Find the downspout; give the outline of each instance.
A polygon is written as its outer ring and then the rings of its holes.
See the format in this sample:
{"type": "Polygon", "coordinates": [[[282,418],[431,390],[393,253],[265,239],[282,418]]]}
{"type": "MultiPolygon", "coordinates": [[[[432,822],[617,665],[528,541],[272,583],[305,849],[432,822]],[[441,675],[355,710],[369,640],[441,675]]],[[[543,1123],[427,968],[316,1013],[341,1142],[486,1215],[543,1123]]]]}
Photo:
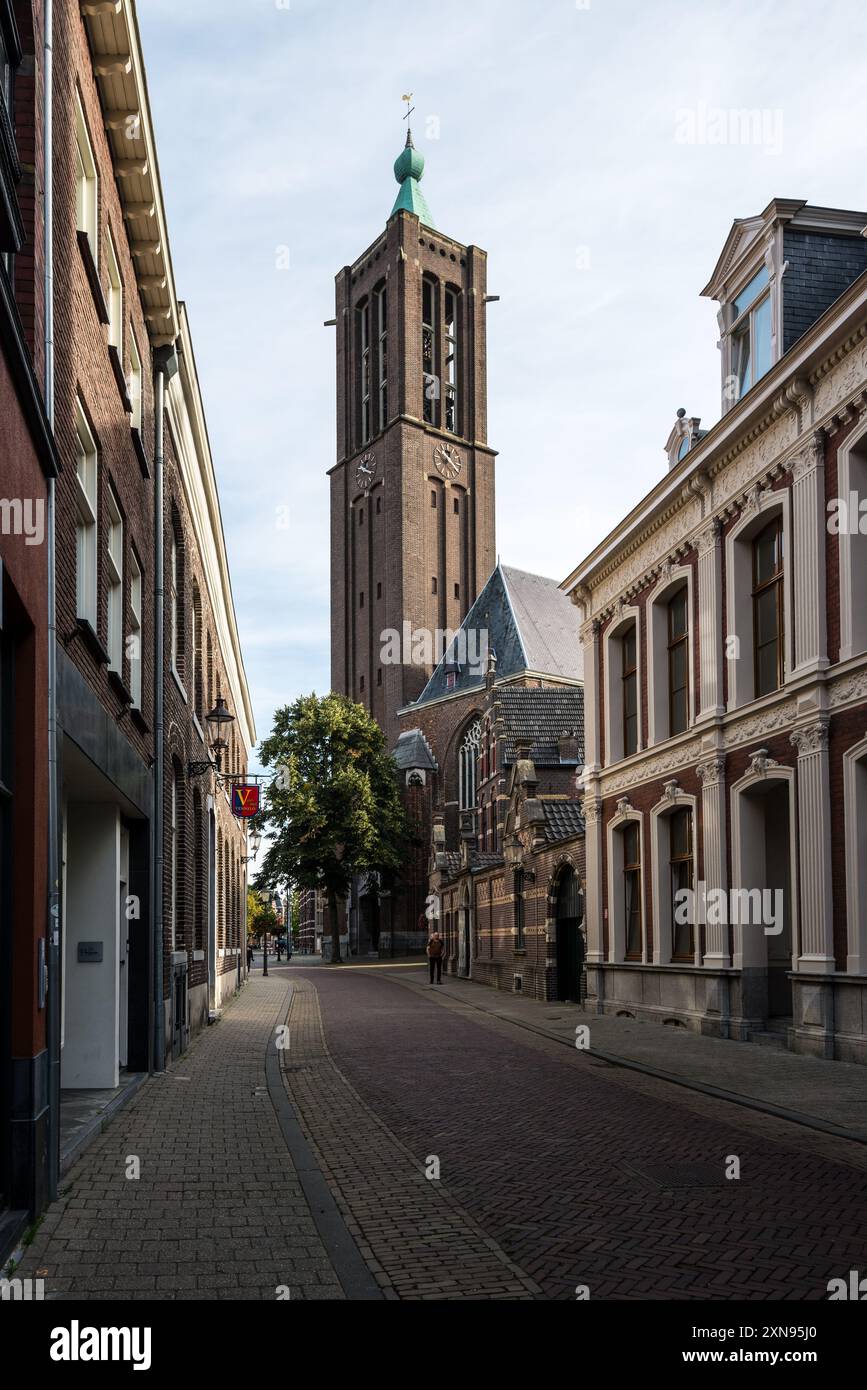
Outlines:
{"type": "Polygon", "coordinates": [[[163,876],[164,872],[164,648],[165,598],[164,575],[164,420],[166,383],[178,371],[178,360],[173,345],[154,351],[154,590],[154,725],[153,852],[153,973],[152,977],[153,1071],[165,1071],[164,952],[163,876]]]}
{"type": "MultiPolygon", "coordinates": [[[[48,980],[46,1024],[46,1043],[48,1055],[47,1185],[49,1201],[58,1196],[60,1140],[60,1072],[62,972],[60,930],[60,883],[56,629],[56,494],[54,477],[49,477],[47,497],[47,554],[48,796],[48,910],[47,933],[48,980]]],[[[53,0],[44,0],[43,65],[43,151],[44,355],[44,404],[52,434],[54,425],[53,207],[53,0]]]]}

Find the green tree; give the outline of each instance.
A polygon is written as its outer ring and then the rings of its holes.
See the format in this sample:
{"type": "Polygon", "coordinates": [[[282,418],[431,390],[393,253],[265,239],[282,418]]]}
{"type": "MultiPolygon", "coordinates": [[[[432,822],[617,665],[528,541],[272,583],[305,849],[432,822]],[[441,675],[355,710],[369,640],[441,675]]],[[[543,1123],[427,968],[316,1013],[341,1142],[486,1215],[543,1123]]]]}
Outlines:
{"type": "Polygon", "coordinates": [[[334,964],[341,961],[338,904],[345,896],[356,873],[374,871],[389,879],[401,870],[409,854],[410,832],[398,790],[396,769],[379,726],[361,705],[336,694],[318,698],[314,693],[276,711],[271,735],[261,744],[260,757],[264,767],[286,767],[289,775],[266,786],[262,820],[270,840],[256,884],[269,887],[287,880],[297,888],[324,889],[328,906],[334,964]]]}
{"type": "Polygon", "coordinates": [[[247,914],[248,932],[260,939],[263,933],[273,934],[277,928],[277,922],[276,915],[269,902],[265,900],[255,888],[248,887],[247,894],[248,916],[247,914]]]}

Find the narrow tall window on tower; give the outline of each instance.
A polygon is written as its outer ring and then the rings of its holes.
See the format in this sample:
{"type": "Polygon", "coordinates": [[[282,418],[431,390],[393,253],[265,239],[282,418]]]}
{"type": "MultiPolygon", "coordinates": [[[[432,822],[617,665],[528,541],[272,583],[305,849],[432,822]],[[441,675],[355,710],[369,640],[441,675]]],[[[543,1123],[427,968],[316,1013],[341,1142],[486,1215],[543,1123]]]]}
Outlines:
{"type": "Polygon", "coordinates": [[[445,427],[449,432],[457,434],[459,430],[459,403],[458,380],[459,361],[458,352],[458,295],[453,289],[446,289],[445,297],[445,427]]]}
{"type": "Polygon", "coordinates": [[[438,288],[435,280],[426,276],[423,281],[423,323],[422,327],[424,418],[425,422],[435,426],[439,424],[440,381],[437,371],[438,355],[437,332],[437,310],[438,288]]]}
{"type": "Polygon", "coordinates": [[[388,417],[387,362],[387,291],[384,285],[375,292],[374,298],[376,319],[377,345],[377,369],[378,403],[377,428],[380,432],[385,429],[388,417]]]}
{"type": "Polygon", "coordinates": [[[359,388],[360,410],[360,444],[367,444],[371,436],[371,378],[370,345],[370,301],[365,299],[358,309],[358,325],[360,376],[359,388]]]}

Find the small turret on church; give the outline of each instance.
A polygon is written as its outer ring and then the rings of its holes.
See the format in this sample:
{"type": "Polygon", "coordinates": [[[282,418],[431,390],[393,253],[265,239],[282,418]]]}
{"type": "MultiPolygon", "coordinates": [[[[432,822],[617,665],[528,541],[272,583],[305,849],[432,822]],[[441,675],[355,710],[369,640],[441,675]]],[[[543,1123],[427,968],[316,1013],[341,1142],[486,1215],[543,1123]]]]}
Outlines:
{"type": "Polygon", "coordinates": [[[400,191],[384,231],[359,259],[336,276],[337,362],[337,463],[331,470],[331,575],[332,687],[365,705],[382,726],[391,747],[400,733],[395,713],[419,696],[443,653],[437,635],[457,630],[495,565],[494,452],[487,444],[486,371],[486,253],[438,232],[420,186],[425,163],[408,130],[406,144],[394,167],[400,191]]]}

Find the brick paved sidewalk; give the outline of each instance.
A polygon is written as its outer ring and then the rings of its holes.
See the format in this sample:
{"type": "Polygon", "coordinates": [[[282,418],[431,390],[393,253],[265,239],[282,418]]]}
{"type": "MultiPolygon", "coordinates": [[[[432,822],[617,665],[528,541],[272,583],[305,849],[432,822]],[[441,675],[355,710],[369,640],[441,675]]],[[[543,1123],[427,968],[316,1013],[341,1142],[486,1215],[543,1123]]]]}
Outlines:
{"type": "Polygon", "coordinates": [[[290,1047],[282,1055],[286,1085],[307,1138],[332,1189],[347,1227],[387,1298],[419,1300],[527,1300],[539,1295],[541,1291],[452,1196],[446,1183],[428,1178],[417,1158],[369,1108],[329,1056],[323,1033],[317,992],[309,981],[298,979],[293,992],[290,1014],[290,1047]]]}
{"type": "Polygon", "coordinates": [[[275,1300],[277,1286],[289,1286],[291,1300],[345,1297],[321,1241],[284,1142],[265,1083],[265,1049],[277,1021],[285,1019],[289,996],[289,980],[255,978],[225,1011],[219,1023],[197,1036],[187,1053],[166,1074],[152,1078],[98,1138],[63,1181],[61,1197],[50,1208],[16,1274],[26,1278],[44,1274],[47,1297],[85,1299],[230,1299],[275,1300]],[[136,1180],[125,1177],[130,1154],[141,1159],[141,1177],[136,1180]]]}

